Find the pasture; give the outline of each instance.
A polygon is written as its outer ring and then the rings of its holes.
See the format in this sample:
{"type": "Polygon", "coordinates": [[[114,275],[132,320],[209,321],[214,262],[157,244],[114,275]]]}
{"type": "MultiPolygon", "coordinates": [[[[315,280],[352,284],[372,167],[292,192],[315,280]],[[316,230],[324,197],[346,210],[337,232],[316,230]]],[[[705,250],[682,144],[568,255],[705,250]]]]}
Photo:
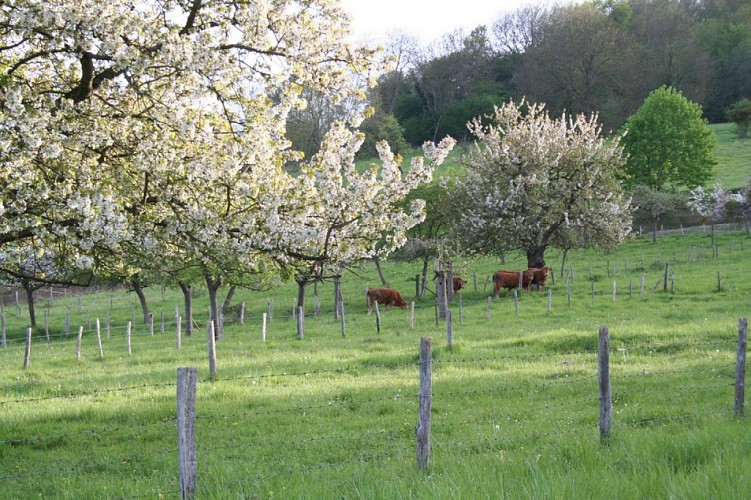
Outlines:
{"type": "MultiPolygon", "coordinates": [[[[312,285],[308,290],[304,338],[298,338],[292,312],[294,285],[265,292],[238,291],[233,304],[245,302],[245,324],[226,319],[225,337],[217,343],[217,375],[209,377],[206,340],[207,294],[198,287],[194,294],[197,331],[176,348],[174,309],[182,300],[178,291],[147,288],[150,307],[157,320],[153,335],[141,321],[136,297],[121,290],[37,298],[38,319],[49,306],[50,341],[42,327],[34,330],[29,367],[23,369],[27,312],[6,299],[2,310],[8,346],[0,352],[0,498],[175,498],[179,497],[175,389],[177,367],[198,366],[196,409],[197,498],[743,498],[751,488],[751,441],[746,434],[749,417],[732,415],[738,319],[750,315],[751,242],[744,231],[716,234],[717,250],[713,253],[708,232],[660,237],[656,246],[649,237],[631,239],[613,252],[575,251],[565,256],[550,251],[545,258],[556,274],[547,291],[504,295],[488,303],[493,283],[484,284],[492,271],[527,267],[521,255],[455,262],[456,270],[469,283],[452,305],[453,346],[446,346],[446,323],[436,320],[433,295],[415,302],[414,327],[410,328],[409,311],[381,309],[381,332],[376,332],[376,315],[367,316],[365,285],[381,286],[373,267],[342,278],[346,337],[334,314],[331,282],[316,287],[321,309],[313,316],[316,299],[312,285]],[[420,337],[433,339],[432,447],[428,471],[415,466],[420,337]],[[598,425],[597,337],[600,325],[609,326],[613,421],[611,438],[601,444],[598,425]],[[94,324],[110,313],[109,339],[101,328],[103,358],[99,353],[94,324]],[[125,326],[136,309],[129,356],[126,349],[125,326]],[[274,305],[262,343],[261,317],[274,305]],[[79,325],[84,327],[79,359],[76,344],[79,325]],[[67,337],[64,328],[66,315],[71,326],[67,337]]],[[[412,302],[420,264],[386,262],[383,267],[390,284],[412,302]]]]}

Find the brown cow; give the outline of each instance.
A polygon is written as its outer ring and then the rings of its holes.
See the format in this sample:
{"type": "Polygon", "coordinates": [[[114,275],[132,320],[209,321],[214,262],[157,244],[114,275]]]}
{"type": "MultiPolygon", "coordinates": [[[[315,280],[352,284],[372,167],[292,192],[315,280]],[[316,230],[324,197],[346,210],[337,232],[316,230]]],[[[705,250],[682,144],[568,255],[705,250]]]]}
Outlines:
{"type": "Polygon", "coordinates": [[[389,306],[400,307],[406,310],[407,304],[397,290],[389,288],[369,288],[367,292],[368,306],[368,314],[371,314],[375,303],[382,304],[389,306]]]}
{"type": "Polygon", "coordinates": [[[547,280],[551,270],[549,267],[544,267],[540,268],[531,268],[527,271],[533,271],[532,285],[536,285],[538,290],[543,289],[546,285],[547,280]]]}
{"type": "MultiPolygon", "coordinates": [[[[456,276],[452,276],[452,284],[453,292],[456,293],[460,290],[466,286],[467,282],[464,280],[456,276]]],[[[442,280],[444,276],[443,271],[435,271],[435,275],[434,280],[442,280]]]]}
{"type": "Polygon", "coordinates": [[[522,288],[525,290],[529,290],[534,278],[534,271],[528,269],[525,271],[516,271],[500,270],[493,274],[494,290],[494,297],[498,298],[501,288],[505,288],[509,290],[519,288],[520,274],[522,274],[522,288]]]}

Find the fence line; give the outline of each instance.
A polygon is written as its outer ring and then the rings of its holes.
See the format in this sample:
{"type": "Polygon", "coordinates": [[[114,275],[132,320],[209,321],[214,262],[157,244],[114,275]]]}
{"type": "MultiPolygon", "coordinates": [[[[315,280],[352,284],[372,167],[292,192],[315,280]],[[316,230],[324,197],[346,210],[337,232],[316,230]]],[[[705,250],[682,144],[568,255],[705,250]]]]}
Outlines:
{"type": "MultiPolygon", "coordinates": [[[[430,463],[429,459],[431,446],[431,420],[430,404],[422,405],[436,398],[452,396],[465,396],[483,393],[497,393],[534,388],[545,388],[592,381],[595,375],[567,377],[556,380],[529,384],[523,384],[468,391],[436,391],[432,389],[433,363],[430,355],[432,344],[429,339],[424,337],[421,346],[421,357],[419,363],[406,363],[402,365],[387,365],[403,367],[420,367],[420,395],[418,401],[421,418],[427,419],[421,423],[424,433],[422,439],[426,444],[420,445],[420,435],[418,431],[417,456],[417,467],[429,469],[430,463]],[[423,384],[423,378],[430,378],[430,384],[423,384]],[[421,370],[428,366],[430,370],[421,370]]],[[[298,412],[312,409],[327,408],[338,405],[361,404],[370,404],[384,401],[399,402],[407,402],[414,411],[414,401],[403,397],[400,391],[395,398],[393,391],[389,397],[376,397],[360,400],[332,400],[325,403],[300,406],[275,410],[259,411],[217,415],[205,415],[200,413],[200,409],[190,409],[190,403],[178,403],[176,417],[179,428],[185,419],[193,419],[195,430],[195,421],[235,418],[248,418],[263,414],[277,414],[283,412],[298,412]]],[[[603,363],[608,360],[607,367],[611,366],[609,354],[618,350],[609,348],[609,342],[602,342],[602,338],[609,339],[607,328],[603,327],[600,331],[601,346],[598,350],[598,377],[601,387],[599,402],[609,400],[610,384],[613,380],[636,378],[648,378],[667,375],[678,375],[688,373],[710,373],[725,376],[724,368],[712,366],[671,370],[644,370],[644,365],[638,365],[642,373],[624,373],[609,377],[603,378],[603,363]],[[602,390],[602,384],[607,383],[607,390],[602,390]]],[[[729,414],[727,410],[709,411],[675,415],[659,416],[646,419],[632,420],[628,417],[628,413],[619,415],[614,427],[610,419],[600,425],[600,435],[604,438],[609,437],[613,428],[617,430],[619,422],[631,427],[641,427],[654,423],[669,421],[676,421],[729,414]]],[[[562,433],[587,431],[596,429],[594,420],[588,426],[574,427],[569,424],[563,425],[555,431],[531,434],[514,434],[505,438],[479,442],[483,446],[489,446],[499,442],[516,442],[533,437],[557,436],[562,433]]],[[[180,473],[181,497],[191,498],[196,489],[196,482],[191,483],[191,473],[195,477],[195,472],[191,472],[190,464],[196,465],[195,455],[188,452],[185,459],[181,459],[180,473]]],[[[79,466],[69,466],[55,467],[0,476],[0,479],[12,479],[53,472],[62,470],[66,472],[84,470],[94,467],[121,462],[122,459],[102,464],[83,464],[79,466]]],[[[79,397],[147,387],[174,387],[174,383],[136,385],[126,388],[115,388],[90,391],[71,395],[71,397],[79,397]]],[[[375,432],[339,434],[339,439],[354,439],[370,437],[374,434],[392,438],[393,443],[403,436],[404,432],[388,431],[376,433],[375,432]]],[[[193,454],[197,449],[203,452],[219,449],[243,448],[265,445],[257,443],[234,443],[224,446],[196,447],[195,442],[192,446],[193,454]]],[[[737,358],[745,367],[745,343],[741,339],[741,330],[745,330],[745,318],[739,322],[739,336],[737,358]]],[[[394,455],[386,453],[363,457],[357,457],[327,465],[334,466],[355,461],[378,461],[380,457],[394,455]]],[[[198,384],[196,378],[197,368],[181,369],[193,379],[193,388],[182,389],[194,392],[192,397],[195,405],[195,394],[198,384]]],[[[55,438],[42,436],[34,438],[22,438],[0,442],[4,444],[19,444],[55,438]]],[[[460,428],[466,425],[467,421],[452,423],[446,419],[437,419],[441,424],[441,429],[453,427],[460,428]]],[[[31,398],[15,401],[0,401],[0,405],[15,402],[27,402],[65,397],[58,395],[53,397],[31,398]]],[[[344,372],[348,370],[337,369],[337,370],[308,371],[295,374],[297,376],[319,373],[344,372]]],[[[485,416],[477,419],[477,426],[486,426],[479,421],[487,419],[491,426],[493,421],[505,415],[501,413],[489,418],[485,416]]],[[[444,364],[457,363],[477,363],[476,358],[467,360],[445,360],[444,364]]],[[[440,439],[440,432],[433,448],[441,449],[446,446],[440,439]]],[[[689,392],[698,387],[715,387],[714,383],[706,386],[682,387],[682,391],[689,392]]],[[[567,401],[547,406],[554,408],[577,403],[567,401]]],[[[743,377],[739,378],[736,370],[736,388],[744,385],[743,377]]],[[[104,431],[93,431],[70,433],[70,435],[93,434],[104,431]]],[[[218,382],[227,382],[241,379],[224,379],[205,383],[214,385],[218,382]]],[[[631,394],[626,386],[618,389],[621,394],[631,394]]],[[[738,402],[736,391],[736,408],[740,407],[740,413],[742,413],[743,401],[738,402]]],[[[265,446],[276,446],[284,444],[284,440],[274,443],[266,443],[265,446]]],[[[294,374],[283,373],[263,376],[290,376],[294,374]]],[[[335,436],[320,437],[321,441],[335,439],[335,436]]],[[[132,426],[120,426],[112,429],[121,430],[128,429],[132,426]]],[[[178,450],[188,445],[181,445],[182,436],[178,441],[178,450]]],[[[670,401],[684,401],[684,398],[669,398],[670,401]]],[[[179,401],[185,400],[190,401],[191,397],[185,398],[178,396],[179,401]]],[[[585,400],[594,401],[594,393],[591,398],[581,398],[585,400]]],[[[442,378],[439,372],[437,379],[440,384],[442,378]]],[[[537,359],[536,355],[524,359],[537,359]]],[[[536,407],[533,412],[546,407],[536,407]]],[[[616,363],[613,367],[624,366],[616,363]]],[[[143,423],[139,428],[150,424],[143,423]]],[[[488,435],[495,436],[492,430],[488,435]]],[[[594,412],[594,406],[588,410],[594,412]]],[[[549,376],[543,373],[541,377],[549,376]]],[[[588,355],[593,353],[583,352],[588,355]]],[[[359,370],[363,367],[355,367],[359,370]]],[[[724,396],[718,393],[718,397],[724,396]]]]}

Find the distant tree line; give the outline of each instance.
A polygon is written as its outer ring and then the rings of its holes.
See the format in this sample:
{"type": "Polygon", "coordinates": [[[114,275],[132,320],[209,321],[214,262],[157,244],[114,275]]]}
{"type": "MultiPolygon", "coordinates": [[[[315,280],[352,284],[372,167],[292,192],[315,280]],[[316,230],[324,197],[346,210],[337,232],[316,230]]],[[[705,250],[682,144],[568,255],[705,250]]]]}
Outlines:
{"type": "Polygon", "coordinates": [[[415,38],[405,33],[395,33],[390,39],[386,49],[396,57],[395,70],[381,76],[379,86],[372,92],[371,103],[377,108],[369,128],[380,131],[379,138],[396,140],[393,117],[402,128],[404,140],[412,145],[450,135],[460,140],[469,138],[467,123],[474,117],[492,113],[494,107],[511,99],[545,103],[550,114],[597,113],[606,130],[618,130],[641,105],[649,93],[660,87],[670,87],[679,91],[689,100],[699,104],[709,122],[734,121],[728,114],[738,102],[751,96],[751,2],[740,0],[594,0],[576,4],[530,4],[503,15],[488,25],[475,27],[469,34],[459,31],[447,34],[439,41],[427,47],[420,47],[415,38]]]}

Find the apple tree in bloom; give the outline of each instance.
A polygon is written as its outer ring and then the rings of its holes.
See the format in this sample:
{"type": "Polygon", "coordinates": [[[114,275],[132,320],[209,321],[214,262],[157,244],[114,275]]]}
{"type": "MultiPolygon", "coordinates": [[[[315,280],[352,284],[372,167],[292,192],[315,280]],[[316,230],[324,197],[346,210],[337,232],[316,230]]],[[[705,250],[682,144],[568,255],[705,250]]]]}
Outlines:
{"type": "Polygon", "coordinates": [[[328,95],[335,101],[363,93],[350,82],[354,73],[374,78],[384,62],[376,51],[351,46],[347,40],[349,20],[335,0],[259,0],[247,3],[228,0],[159,1],[121,0],[7,0],[0,5],[0,66],[3,70],[0,107],[0,250],[24,248],[16,262],[6,260],[4,266],[17,271],[25,253],[56,252],[83,269],[105,267],[116,273],[137,273],[140,267],[173,264],[172,254],[200,266],[212,289],[231,261],[237,274],[268,269],[256,259],[285,246],[256,233],[251,243],[243,229],[268,230],[269,214],[279,209],[276,203],[297,181],[284,173],[284,163],[299,158],[286,140],[284,127],[289,111],[306,106],[301,89],[311,88],[328,95]]]}
{"type": "Polygon", "coordinates": [[[405,172],[399,157],[395,156],[384,141],[378,145],[380,164],[373,164],[361,171],[356,167],[355,158],[365,136],[340,121],[335,123],[324,139],[320,151],[301,166],[300,172],[284,195],[262,200],[265,205],[273,207],[262,231],[248,230],[248,237],[255,235],[264,239],[253,241],[253,247],[276,247],[277,263],[292,274],[298,285],[298,306],[303,308],[305,287],[311,282],[359,264],[362,260],[385,255],[404,244],[408,230],[424,219],[424,201],[416,200],[407,207],[400,206],[409,193],[418,186],[431,180],[434,167],[442,163],[456,141],[447,137],[437,145],[426,143],[423,147],[424,156],[415,156],[405,172]]]}
{"type": "Polygon", "coordinates": [[[478,142],[465,161],[466,175],[449,187],[461,214],[458,218],[457,233],[464,241],[467,248],[488,253],[517,250],[526,253],[529,268],[545,266],[544,253],[550,246],[565,250],[584,247],[609,248],[621,243],[631,229],[630,203],[617,179],[624,161],[618,137],[603,138],[596,116],[586,117],[582,115],[551,118],[541,105],[522,101],[518,104],[510,102],[496,109],[491,116],[474,118],[468,126],[478,142]]]}

